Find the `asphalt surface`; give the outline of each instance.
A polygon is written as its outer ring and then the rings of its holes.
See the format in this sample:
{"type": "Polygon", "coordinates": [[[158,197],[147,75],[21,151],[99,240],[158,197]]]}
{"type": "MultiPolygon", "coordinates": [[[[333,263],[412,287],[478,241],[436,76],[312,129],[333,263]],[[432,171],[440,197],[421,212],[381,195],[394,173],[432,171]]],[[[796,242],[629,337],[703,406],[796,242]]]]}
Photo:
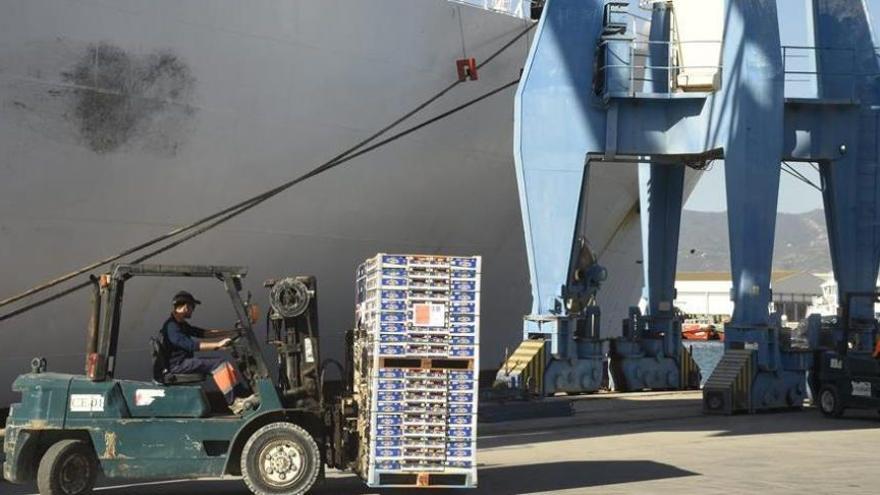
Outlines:
{"type": "MultiPolygon", "coordinates": [[[[876,494],[880,475],[880,456],[876,455],[880,439],[880,418],[875,411],[849,412],[844,419],[825,419],[815,409],[744,416],[702,416],[698,392],[595,396],[576,401],[574,417],[511,422],[481,426],[478,458],[480,487],[466,492],[433,490],[429,494],[453,493],[522,495],[541,494],[636,494],[653,493],[718,494],[744,493],[817,494],[876,494]]],[[[104,486],[97,493],[136,495],[245,495],[249,493],[240,480],[169,481],[142,485],[104,486]]],[[[316,495],[351,495],[426,493],[418,490],[378,490],[365,487],[357,477],[331,471],[327,481],[310,492],[316,495]]],[[[0,494],[16,495],[35,493],[35,487],[0,484],[0,494]]]]}

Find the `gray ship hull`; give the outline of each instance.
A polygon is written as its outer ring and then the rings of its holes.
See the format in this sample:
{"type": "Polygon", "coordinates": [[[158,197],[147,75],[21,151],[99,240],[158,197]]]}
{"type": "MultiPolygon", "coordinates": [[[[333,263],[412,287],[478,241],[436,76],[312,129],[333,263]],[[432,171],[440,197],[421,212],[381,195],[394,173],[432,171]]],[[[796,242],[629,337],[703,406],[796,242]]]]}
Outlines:
{"type": "MultiPolygon", "coordinates": [[[[6,0],[0,21],[0,296],[5,296],[214,212],[305,172],[388,123],[455,79],[455,60],[465,54],[481,60],[525,28],[525,21],[433,0],[210,1],[6,0]]],[[[251,269],[246,286],[265,309],[264,279],[293,274],[317,275],[324,357],[341,358],[344,331],[353,324],[354,279],[356,264],[378,252],[443,253],[484,256],[481,361],[490,369],[521,339],[522,316],[529,310],[529,285],[512,155],[513,88],[474,107],[295,188],[219,228],[157,258],[158,262],[248,265],[251,269]]],[[[637,301],[641,285],[636,168],[595,167],[590,210],[591,240],[611,275],[602,294],[604,327],[616,332],[628,306],[637,301]]],[[[8,386],[34,356],[47,356],[50,371],[81,371],[89,294],[83,292],[0,324],[0,406],[14,400],[8,386]]],[[[235,321],[218,284],[142,280],[128,285],[117,375],[140,379],[149,373],[148,337],[155,334],[168,312],[170,295],[184,287],[204,301],[193,321],[203,327],[228,327],[235,321]]],[[[527,36],[428,112],[434,114],[517,78],[531,40],[527,36]]]]}

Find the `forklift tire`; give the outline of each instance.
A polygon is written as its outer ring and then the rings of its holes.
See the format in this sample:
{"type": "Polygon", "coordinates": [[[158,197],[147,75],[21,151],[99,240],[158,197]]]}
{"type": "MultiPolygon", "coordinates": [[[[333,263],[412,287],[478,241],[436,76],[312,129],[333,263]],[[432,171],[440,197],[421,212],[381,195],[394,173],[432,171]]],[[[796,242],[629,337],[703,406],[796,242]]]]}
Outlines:
{"type": "Polygon", "coordinates": [[[59,441],[50,446],[40,461],[37,473],[37,484],[40,495],[80,495],[91,494],[98,475],[98,463],[91,446],[87,443],[80,440],[67,439],[59,441]]]}
{"type": "Polygon", "coordinates": [[[843,415],[844,410],[837,387],[833,385],[825,385],[821,387],[818,398],[818,403],[820,411],[827,417],[839,417],[843,415]]]}
{"type": "Polygon", "coordinates": [[[244,446],[241,456],[241,470],[244,480],[251,492],[257,495],[304,495],[313,485],[318,477],[322,463],[320,451],[312,436],[304,429],[292,423],[284,422],[276,422],[265,425],[252,434],[244,446]]]}

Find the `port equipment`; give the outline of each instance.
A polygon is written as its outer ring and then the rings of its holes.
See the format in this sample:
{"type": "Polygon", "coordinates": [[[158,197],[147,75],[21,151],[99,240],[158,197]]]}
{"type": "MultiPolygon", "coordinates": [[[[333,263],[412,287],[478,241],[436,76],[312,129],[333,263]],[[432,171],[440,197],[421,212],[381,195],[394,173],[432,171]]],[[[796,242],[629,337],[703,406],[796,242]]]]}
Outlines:
{"type": "MultiPolygon", "coordinates": [[[[878,198],[877,112],[880,89],[877,76],[880,72],[867,12],[862,2],[846,0],[814,0],[811,5],[815,48],[785,47],[781,51],[776,73],[803,77],[804,73],[815,80],[815,95],[783,98],[783,121],[773,127],[781,129],[782,161],[817,163],[822,181],[822,189],[833,270],[837,282],[841,316],[832,332],[838,352],[852,344],[853,355],[864,355],[872,350],[877,325],[871,297],[852,297],[848,294],[867,294],[874,291],[880,252],[880,237],[878,233],[878,198]],[[792,61],[805,56],[816,58],[815,71],[791,70],[792,61]]],[[[786,348],[791,341],[775,324],[766,329],[750,329],[741,320],[733,341],[725,334],[726,353],[718,368],[720,373],[747,351],[757,364],[747,373],[748,365],[741,369],[742,383],[750,388],[748,410],[755,410],[802,405],[802,369],[817,366],[820,376],[836,356],[819,353],[817,363],[812,362],[806,350],[786,348]]],[[[710,412],[726,412],[739,409],[724,403],[724,394],[742,394],[742,387],[734,380],[704,387],[704,408],[710,412]]],[[[741,292],[749,290],[748,279],[743,277],[735,288],[741,292]]],[[[748,243],[748,235],[741,235],[740,243],[748,243]]],[[[815,350],[819,339],[811,339],[815,350]]],[[[747,221],[743,226],[753,228],[752,222],[747,221]]]]}
{"type": "MultiPolygon", "coordinates": [[[[725,356],[704,387],[704,409],[708,412],[737,412],[801,406],[806,393],[805,372],[813,366],[813,351],[792,346],[778,317],[767,310],[771,301],[770,275],[781,162],[815,162],[820,170],[833,268],[841,293],[872,291],[878,268],[878,188],[876,140],[880,74],[865,6],[858,0],[813,0],[810,11],[816,48],[784,47],[780,44],[777,7],[775,0],[676,0],[651,2],[651,30],[647,41],[639,40],[632,31],[627,2],[549,0],[545,6],[516,96],[514,152],[532,287],[532,313],[525,320],[524,338],[549,342],[542,392],[595,391],[597,381],[589,379],[600,364],[598,327],[585,324],[598,309],[582,303],[583,275],[596,258],[586,254],[586,208],[590,168],[639,165],[646,315],[633,313],[624,336],[611,342],[611,375],[626,388],[673,388],[689,382],[682,377],[686,359],[680,349],[680,324],[672,306],[684,167],[703,168],[713,160],[724,159],[734,310],[725,330],[725,356]],[[815,97],[788,96],[785,90],[785,75],[811,74],[816,83],[815,97]],[[816,70],[799,72],[785,65],[805,52],[816,60],[816,70]],[[733,405],[731,397],[746,397],[733,405]]],[[[875,325],[869,302],[853,301],[847,332],[862,335],[858,345],[865,346],[875,325]]]]}
{"type": "Polygon", "coordinates": [[[4,477],[15,484],[36,480],[42,495],[89,493],[98,474],[121,479],[197,478],[241,475],[254,494],[303,494],[323,475],[324,465],[346,469],[354,464],[359,451],[354,401],[343,392],[325,395],[319,348],[316,283],[314,277],[297,277],[270,282],[273,304],[267,316],[268,337],[278,353],[279,376],[273,380],[253,330],[254,307],[240,298],[245,268],[217,266],[115,265],[108,274],[93,280],[93,308],[88,330],[85,376],[46,372],[45,360],[35,359],[32,372],[18,377],[12,387],[22,394],[21,402],[12,406],[6,429],[4,477]],[[260,402],[241,416],[232,415],[223,405],[216,407],[199,384],[204,375],[169,375],[162,365],[161,349],[156,349],[153,383],[117,379],[118,346],[124,289],[133,277],[194,277],[219,279],[228,295],[238,321],[239,335],[231,344],[231,354],[244,379],[260,402]]]}
{"type": "MultiPolygon", "coordinates": [[[[864,293],[845,293],[841,305],[841,320],[834,330],[833,340],[834,348],[820,353],[816,365],[816,370],[811,376],[811,384],[814,400],[823,414],[830,417],[841,417],[847,408],[880,410],[880,360],[875,352],[867,351],[860,341],[866,337],[866,333],[861,331],[865,322],[852,322],[849,308],[856,299],[875,303],[880,302],[880,292],[866,292],[864,293]]],[[[870,337],[871,343],[877,339],[877,333],[876,328],[870,337]]]]}
{"type": "MultiPolygon", "coordinates": [[[[694,134],[687,144],[657,137],[666,125],[665,108],[679,106],[678,115],[691,114],[713,96],[720,72],[718,61],[712,66],[688,67],[678,61],[683,52],[671,40],[671,9],[664,3],[656,3],[649,42],[636,42],[627,2],[550,0],[546,4],[516,98],[514,149],[532,287],[532,310],[525,323],[524,340],[546,340],[549,344],[543,376],[543,393],[597,391],[603,380],[604,353],[597,316],[596,292],[606,273],[592,279],[582,275],[600,265],[587,240],[587,211],[590,169],[597,166],[638,166],[646,307],[645,315],[631,311],[623,336],[611,341],[611,376],[618,390],[685,388],[697,384],[692,358],[681,347],[681,320],[673,307],[675,269],[685,166],[700,166],[721,155],[715,146],[707,147],[694,134]],[[589,303],[583,304],[584,282],[590,282],[589,303]]],[[[720,50],[722,40],[704,41],[695,52],[720,50]]],[[[668,125],[677,120],[673,111],[668,125]]]]}

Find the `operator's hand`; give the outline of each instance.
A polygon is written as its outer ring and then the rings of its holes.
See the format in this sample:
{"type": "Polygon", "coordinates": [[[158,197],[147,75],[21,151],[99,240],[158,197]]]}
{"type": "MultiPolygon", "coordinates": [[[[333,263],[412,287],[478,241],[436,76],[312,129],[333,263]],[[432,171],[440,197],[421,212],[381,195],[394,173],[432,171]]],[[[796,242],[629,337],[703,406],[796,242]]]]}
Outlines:
{"type": "Polygon", "coordinates": [[[232,338],[224,338],[217,343],[217,347],[220,348],[224,348],[230,346],[232,342],[232,338]]]}

